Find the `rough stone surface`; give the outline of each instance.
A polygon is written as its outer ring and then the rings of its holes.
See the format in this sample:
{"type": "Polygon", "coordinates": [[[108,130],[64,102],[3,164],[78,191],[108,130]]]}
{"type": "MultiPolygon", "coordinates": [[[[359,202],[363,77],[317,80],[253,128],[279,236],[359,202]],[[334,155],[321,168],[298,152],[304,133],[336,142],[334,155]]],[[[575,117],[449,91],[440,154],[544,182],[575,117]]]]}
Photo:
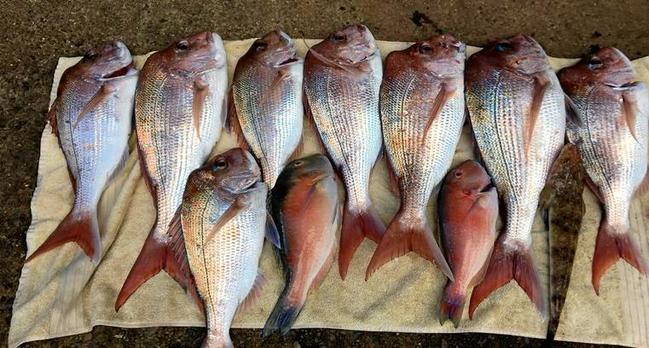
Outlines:
{"type": "MultiPolygon", "coordinates": [[[[468,44],[481,45],[489,40],[520,32],[532,34],[552,56],[575,57],[585,54],[594,46],[615,45],[633,58],[649,55],[649,2],[642,0],[615,2],[577,0],[557,2],[541,1],[464,1],[452,0],[435,2],[419,0],[403,1],[290,1],[282,0],[260,1],[149,1],[22,1],[0,0],[0,48],[0,157],[3,161],[0,172],[0,246],[3,256],[0,260],[0,342],[6,342],[12,305],[25,252],[24,234],[30,222],[30,199],[35,187],[40,134],[45,123],[51,79],[59,56],[76,56],[100,42],[116,38],[124,40],[136,55],[163,47],[172,40],[194,31],[213,30],[226,39],[238,39],[258,36],[278,26],[294,37],[322,38],[340,26],[357,22],[365,23],[378,39],[408,41],[422,39],[435,33],[452,32],[468,44]]],[[[273,337],[262,341],[257,330],[233,330],[234,344],[239,347],[301,347],[357,346],[376,347],[401,346],[413,347],[498,346],[540,346],[543,341],[505,336],[473,334],[441,335],[370,333],[336,330],[296,330],[283,338],[273,337]]],[[[32,344],[27,346],[127,346],[194,347],[200,344],[204,330],[197,328],[172,328],[124,329],[97,327],[92,333],[32,344]]],[[[573,344],[563,346],[586,346],[573,344]]]]}

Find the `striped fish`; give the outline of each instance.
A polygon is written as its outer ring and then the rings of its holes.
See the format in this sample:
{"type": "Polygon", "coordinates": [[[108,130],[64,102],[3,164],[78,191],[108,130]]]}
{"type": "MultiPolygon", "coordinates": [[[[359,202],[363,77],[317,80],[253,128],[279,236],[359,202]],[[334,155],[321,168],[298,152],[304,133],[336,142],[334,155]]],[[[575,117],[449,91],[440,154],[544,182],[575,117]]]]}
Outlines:
{"type": "Polygon", "coordinates": [[[198,300],[187,264],[182,235],[178,233],[170,233],[169,226],[180,204],[187,179],[191,172],[202,165],[220,136],[223,122],[223,109],[227,84],[226,57],[222,41],[217,34],[203,32],[176,42],[167,48],[150,56],[143,67],[141,79],[136,92],[135,107],[135,118],[139,152],[143,175],[156,205],[157,217],[140,253],[123,285],[114,308],[119,309],[125,302],[143,283],[163,269],[198,300]]]}

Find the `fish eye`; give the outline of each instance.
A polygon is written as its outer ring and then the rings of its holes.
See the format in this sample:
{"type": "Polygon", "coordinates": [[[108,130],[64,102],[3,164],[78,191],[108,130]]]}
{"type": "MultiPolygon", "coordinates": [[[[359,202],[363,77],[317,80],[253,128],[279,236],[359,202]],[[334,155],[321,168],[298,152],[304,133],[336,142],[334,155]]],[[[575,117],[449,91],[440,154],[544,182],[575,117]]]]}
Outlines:
{"type": "Polygon", "coordinates": [[[305,163],[301,160],[298,160],[296,161],[292,164],[296,167],[302,166],[305,163]]]}
{"type": "Polygon", "coordinates": [[[430,54],[432,51],[432,47],[431,47],[427,44],[422,44],[421,46],[420,44],[418,51],[422,54],[430,54]]]}
{"type": "Polygon", "coordinates": [[[219,159],[212,165],[212,170],[214,171],[218,171],[227,168],[227,162],[223,159],[219,159]]]}
{"type": "Polygon", "coordinates": [[[454,176],[457,178],[459,178],[463,176],[463,172],[459,170],[458,170],[454,172],[454,176]]]}
{"type": "Polygon", "coordinates": [[[185,40],[181,40],[183,41],[179,41],[176,45],[176,48],[180,50],[187,50],[189,47],[189,43],[185,40]]]}
{"type": "Polygon", "coordinates": [[[336,42],[341,42],[346,40],[346,36],[343,34],[339,33],[335,33],[332,37],[332,40],[336,42]]]}
{"type": "Polygon", "coordinates": [[[601,60],[599,58],[595,57],[591,57],[589,61],[588,62],[588,68],[592,70],[600,68],[603,64],[601,60]]]}
{"type": "Polygon", "coordinates": [[[265,42],[261,41],[256,41],[254,44],[254,50],[258,52],[266,49],[267,48],[267,44],[265,42]]]}
{"type": "Polygon", "coordinates": [[[495,49],[499,52],[507,52],[512,50],[513,48],[511,44],[504,42],[500,43],[498,43],[495,47],[495,49]]]}

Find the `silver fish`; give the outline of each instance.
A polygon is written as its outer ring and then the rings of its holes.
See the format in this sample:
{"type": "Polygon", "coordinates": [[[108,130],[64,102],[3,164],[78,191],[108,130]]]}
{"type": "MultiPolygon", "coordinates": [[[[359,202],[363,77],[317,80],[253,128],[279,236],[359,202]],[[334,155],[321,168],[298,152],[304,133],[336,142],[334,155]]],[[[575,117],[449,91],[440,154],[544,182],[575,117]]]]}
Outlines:
{"type": "Polygon", "coordinates": [[[382,66],[379,50],[370,31],[364,25],[351,25],[333,34],[310,49],[305,59],[304,89],[309,112],[316,126],[321,139],[335,167],[342,175],[347,193],[347,197],[343,215],[339,259],[339,271],[342,278],[346,277],[348,267],[355,251],[366,236],[378,243],[384,231],[385,227],[373,208],[369,193],[369,182],[371,171],[380,154],[382,142],[379,108],[379,91],[382,75],[382,66]]]}
{"type": "Polygon", "coordinates": [[[234,74],[231,92],[229,123],[235,132],[241,132],[247,143],[260,164],[264,181],[270,189],[274,186],[278,176],[293,153],[298,151],[302,136],[303,120],[302,88],[303,62],[297,55],[293,42],[288,35],[279,30],[275,30],[254,42],[246,54],[239,59],[234,74]]]}
{"type": "Polygon", "coordinates": [[[260,170],[255,160],[249,152],[236,148],[215,157],[204,166],[191,174],[186,187],[181,208],[181,224],[190,267],[200,294],[204,302],[208,331],[202,347],[233,347],[229,333],[230,325],[238,307],[248,301],[252,301],[257,295],[263,278],[258,274],[259,262],[263,245],[267,214],[266,207],[267,187],[260,180],[260,170]]]}
{"type": "Polygon", "coordinates": [[[504,233],[498,238],[484,279],[473,291],[469,311],[471,316],[480,302],[496,289],[513,279],[522,287],[542,315],[546,313],[546,301],[530,251],[532,240],[531,231],[541,192],[545,185],[551,166],[564,144],[566,116],[564,96],[557,78],[542,47],[529,36],[519,35],[493,43],[469,58],[466,70],[466,100],[475,137],[483,159],[504,204],[505,222],[504,233]]]}
{"type": "Polygon", "coordinates": [[[649,265],[640,252],[630,233],[629,213],[631,200],[637,191],[645,191],[648,184],[647,179],[649,118],[649,93],[645,84],[639,81],[629,59],[616,48],[602,48],[574,66],[562,70],[560,74],[561,82],[566,92],[574,102],[576,113],[568,124],[569,141],[578,147],[588,176],[587,184],[602,203],[604,212],[599,228],[592,265],[592,286],[599,295],[600,280],[608,269],[621,257],[645,276],[649,276],[649,265]]]}
{"type": "Polygon", "coordinates": [[[464,71],[465,45],[450,35],[441,35],[417,43],[405,50],[392,52],[387,57],[380,99],[383,135],[388,158],[399,188],[401,203],[400,209],[389,225],[367,268],[366,279],[382,265],[410,251],[414,251],[431,262],[435,262],[446,276],[452,279],[453,275],[436,241],[427,218],[426,208],[434,188],[440,183],[449,169],[460,137],[465,117],[464,86],[464,71]]]}
{"type": "Polygon", "coordinates": [[[65,71],[61,79],[55,100],[48,114],[52,131],[58,135],[59,142],[65,156],[75,194],[75,198],[73,208],[52,233],[25,261],[30,261],[35,257],[69,242],[76,242],[90,259],[97,264],[102,256],[100,234],[97,219],[97,205],[101,196],[111,177],[117,173],[129,155],[128,140],[131,130],[131,120],[133,109],[133,100],[137,81],[138,71],[133,68],[131,53],[121,41],[114,41],[90,51],[76,64],[65,71]]]}
{"type": "Polygon", "coordinates": [[[150,56],[144,65],[136,94],[135,107],[136,132],[138,137],[138,147],[144,178],[153,197],[157,213],[156,221],[118,296],[115,307],[117,311],[125,302],[143,283],[163,269],[192,294],[198,300],[188,268],[181,235],[174,234],[169,231],[169,225],[180,204],[187,179],[191,172],[203,164],[220,135],[224,118],[223,109],[227,84],[226,56],[221,37],[205,31],[176,42],[167,48],[150,56]]]}

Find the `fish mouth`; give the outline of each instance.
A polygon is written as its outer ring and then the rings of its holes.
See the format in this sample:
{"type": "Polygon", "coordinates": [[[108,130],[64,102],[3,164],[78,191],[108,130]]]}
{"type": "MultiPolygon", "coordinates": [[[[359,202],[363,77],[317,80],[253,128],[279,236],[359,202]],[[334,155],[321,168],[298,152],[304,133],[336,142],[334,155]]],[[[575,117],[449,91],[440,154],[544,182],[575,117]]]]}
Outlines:
{"type": "Polygon", "coordinates": [[[104,79],[109,79],[126,76],[130,74],[133,69],[134,71],[134,64],[135,63],[131,62],[130,63],[123,67],[103,76],[104,79]]]}
{"type": "Polygon", "coordinates": [[[278,67],[289,65],[295,63],[299,61],[299,60],[296,56],[289,58],[277,64],[278,67]]]}
{"type": "Polygon", "coordinates": [[[492,188],[495,188],[495,185],[491,181],[485,185],[485,186],[478,192],[483,193],[491,191],[492,188]]]}

